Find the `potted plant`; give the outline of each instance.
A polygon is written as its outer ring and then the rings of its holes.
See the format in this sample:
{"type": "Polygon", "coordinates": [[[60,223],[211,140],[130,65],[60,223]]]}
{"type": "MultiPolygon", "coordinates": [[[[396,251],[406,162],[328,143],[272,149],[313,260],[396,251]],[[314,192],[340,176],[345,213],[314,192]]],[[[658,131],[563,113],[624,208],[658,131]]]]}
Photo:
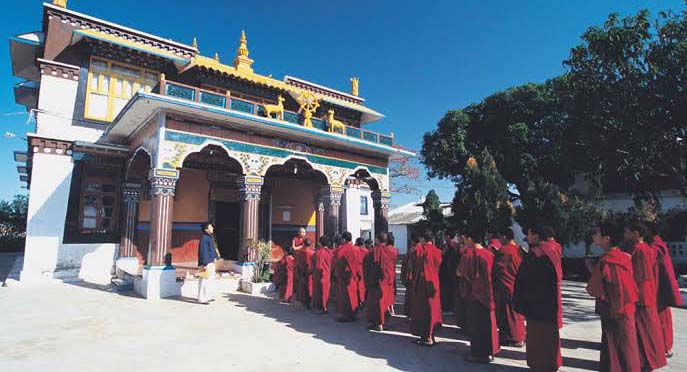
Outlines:
{"type": "Polygon", "coordinates": [[[272,241],[267,241],[254,240],[247,243],[247,254],[250,260],[254,263],[254,267],[252,275],[249,280],[241,280],[241,289],[242,291],[253,295],[266,293],[274,291],[274,287],[270,280],[268,261],[271,255],[272,249],[272,241]]]}

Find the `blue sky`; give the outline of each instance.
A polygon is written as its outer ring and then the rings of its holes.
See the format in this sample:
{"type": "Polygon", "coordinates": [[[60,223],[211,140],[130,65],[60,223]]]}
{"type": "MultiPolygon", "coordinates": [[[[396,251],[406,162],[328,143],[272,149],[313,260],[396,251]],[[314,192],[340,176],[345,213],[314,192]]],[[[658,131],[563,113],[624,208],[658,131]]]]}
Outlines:
{"type": "MultiPolygon", "coordinates": [[[[384,132],[393,131],[399,143],[409,148],[419,150],[423,133],[432,129],[447,110],[462,107],[496,91],[528,82],[540,82],[563,72],[562,62],[588,25],[600,25],[611,11],[626,15],[641,9],[681,11],[685,6],[683,0],[664,0],[490,1],[401,1],[338,0],[322,1],[306,1],[134,0],[103,1],[69,0],[67,8],[189,44],[196,35],[201,53],[211,56],[217,51],[224,62],[234,57],[241,29],[246,29],[254,70],[279,78],[291,75],[344,91],[349,91],[349,76],[360,76],[360,93],[369,106],[385,114],[387,118],[379,123],[369,124],[368,129],[384,132]]],[[[11,132],[22,134],[31,130],[22,107],[15,104],[12,87],[18,80],[11,75],[8,43],[0,49],[0,133],[11,132]]],[[[40,29],[42,1],[25,0],[7,2],[0,17],[0,33],[6,37],[40,29]]],[[[12,151],[26,149],[25,141],[0,137],[0,199],[26,191],[20,189],[12,151]]],[[[451,185],[437,180],[427,180],[422,177],[417,195],[394,195],[394,205],[415,200],[434,187],[444,201],[451,201],[453,194],[451,185]]]]}

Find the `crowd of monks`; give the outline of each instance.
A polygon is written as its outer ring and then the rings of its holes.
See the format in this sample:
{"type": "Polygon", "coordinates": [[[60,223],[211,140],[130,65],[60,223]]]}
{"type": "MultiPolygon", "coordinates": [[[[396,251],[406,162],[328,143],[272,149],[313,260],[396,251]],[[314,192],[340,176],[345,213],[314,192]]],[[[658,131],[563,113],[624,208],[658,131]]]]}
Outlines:
{"type": "MultiPolygon", "coordinates": [[[[527,229],[527,248],[517,245],[511,228],[487,238],[484,230],[466,231],[458,235],[451,231],[446,232],[439,249],[428,232],[413,238],[407,253],[402,258],[400,281],[407,288],[403,308],[418,345],[431,347],[437,343],[435,336],[443,324],[442,315],[454,314],[456,324],[470,341],[470,351],[465,358],[470,362],[489,363],[503,346],[526,347],[527,364],[534,371],[556,371],[562,364],[560,330],[563,326],[562,283],[562,247],[554,238],[554,231],[547,226],[534,224],[527,229]]],[[[596,299],[595,311],[601,318],[602,333],[600,371],[648,371],[663,367],[672,355],[673,335],[671,307],[684,307],[667,247],[657,234],[650,235],[643,224],[634,222],[621,225],[604,222],[593,229],[592,240],[605,251],[600,257],[586,261],[590,276],[586,291],[596,299]]],[[[353,322],[364,310],[369,329],[382,331],[388,316],[394,314],[396,290],[396,266],[398,255],[392,234],[379,233],[374,242],[360,238],[353,242],[351,233],[346,232],[331,239],[326,236],[321,237],[315,248],[302,229],[276,265],[274,279],[281,301],[289,302],[293,300],[316,313],[327,313],[329,302],[335,303],[339,322],[353,322]]]]}

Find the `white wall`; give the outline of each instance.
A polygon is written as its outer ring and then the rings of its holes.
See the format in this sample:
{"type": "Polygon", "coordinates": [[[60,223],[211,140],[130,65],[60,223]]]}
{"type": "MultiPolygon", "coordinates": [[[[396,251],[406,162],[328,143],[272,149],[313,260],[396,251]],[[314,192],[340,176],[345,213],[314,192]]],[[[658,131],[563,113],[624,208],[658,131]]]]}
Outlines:
{"type": "Polygon", "coordinates": [[[406,225],[391,225],[391,224],[387,227],[389,228],[389,232],[393,233],[395,240],[395,247],[399,250],[399,254],[406,254],[408,249],[407,244],[408,246],[408,230],[406,225]]]}
{"type": "Polygon", "coordinates": [[[41,136],[69,140],[76,140],[94,142],[101,136],[102,130],[73,125],[74,109],[77,97],[78,81],[66,79],[49,75],[43,75],[41,80],[38,105],[37,124],[36,133],[41,136]]]}
{"type": "Polygon", "coordinates": [[[343,200],[343,216],[344,220],[343,225],[343,229],[352,233],[354,239],[360,236],[361,231],[370,230],[372,240],[375,234],[374,227],[374,206],[371,195],[371,190],[365,186],[353,185],[346,188],[343,200]],[[361,197],[367,197],[368,215],[362,215],[360,210],[361,204],[361,197]]]}
{"type": "MultiPolygon", "coordinates": [[[[635,206],[632,195],[624,193],[614,193],[612,194],[608,194],[602,201],[602,208],[614,212],[624,213],[628,211],[628,209],[635,206]]],[[[677,191],[666,191],[660,193],[659,196],[662,210],[667,211],[674,208],[687,209],[687,199],[683,198],[677,191]]]]}

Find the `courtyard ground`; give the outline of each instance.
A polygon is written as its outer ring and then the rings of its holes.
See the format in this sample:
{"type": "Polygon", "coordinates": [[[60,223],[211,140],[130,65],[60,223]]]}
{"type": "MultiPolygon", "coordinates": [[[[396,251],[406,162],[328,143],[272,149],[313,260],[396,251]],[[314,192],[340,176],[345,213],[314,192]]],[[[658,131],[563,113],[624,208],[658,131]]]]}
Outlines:
{"type": "MultiPolygon", "coordinates": [[[[465,338],[450,323],[441,331],[437,347],[425,348],[413,344],[404,316],[393,317],[386,331],[380,333],[367,331],[363,320],[350,324],[336,323],[334,314],[317,316],[298,306],[282,304],[269,297],[255,297],[237,292],[221,294],[214,303],[205,307],[185,298],[147,301],[129,293],[113,293],[107,288],[77,282],[52,284],[46,287],[34,288],[15,286],[0,289],[0,371],[200,371],[210,370],[267,371],[511,371],[527,370],[524,349],[504,348],[492,365],[475,365],[463,362],[463,355],[469,350],[465,338]]],[[[593,303],[586,294],[582,283],[566,282],[564,288],[565,326],[562,332],[564,364],[562,371],[586,371],[598,369],[600,322],[593,312],[593,303]]],[[[687,311],[677,309],[674,314],[676,326],[675,356],[664,371],[687,371],[687,311]]]]}

